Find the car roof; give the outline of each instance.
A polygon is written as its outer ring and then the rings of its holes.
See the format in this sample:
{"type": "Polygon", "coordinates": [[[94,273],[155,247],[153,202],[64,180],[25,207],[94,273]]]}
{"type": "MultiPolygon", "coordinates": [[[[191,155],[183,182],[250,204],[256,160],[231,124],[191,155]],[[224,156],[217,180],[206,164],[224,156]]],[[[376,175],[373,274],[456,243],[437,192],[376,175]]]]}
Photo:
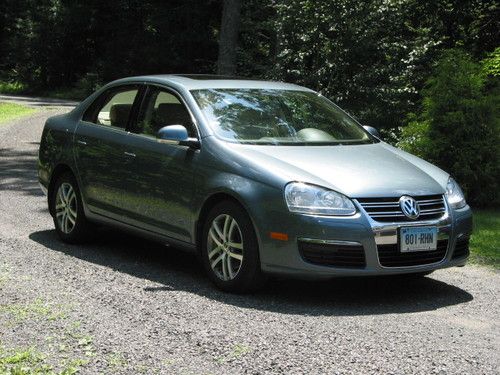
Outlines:
{"type": "Polygon", "coordinates": [[[141,81],[155,83],[173,84],[176,86],[181,86],[187,90],[210,89],[223,88],[234,89],[238,88],[245,89],[275,89],[301,91],[314,91],[304,87],[293,84],[281,82],[260,80],[248,78],[221,75],[191,74],[165,74],[163,75],[150,75],[124,78],[113,82],[123,84],[125,83],[141,81]]]}

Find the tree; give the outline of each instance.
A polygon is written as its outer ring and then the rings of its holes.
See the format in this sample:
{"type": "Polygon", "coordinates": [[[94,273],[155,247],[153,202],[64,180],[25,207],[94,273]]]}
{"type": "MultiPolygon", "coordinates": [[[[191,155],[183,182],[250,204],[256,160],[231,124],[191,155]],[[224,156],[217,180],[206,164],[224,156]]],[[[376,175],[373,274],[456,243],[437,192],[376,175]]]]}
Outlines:
{"type": "Polygon", "coordinates": [[[403,131],[403,139],[398,145],[409,151],[418,153],[426,159],[436,164],[453,175],[462,186],[471,203],[477,205],[490,205],[499,200],[500,166],[500,95],[497,77],[494,76],[495,55],[490,58],[483,64],[486,69],[472,59],[470,55],[459,49],[452,49],[444,52],[438,62],[423,92],[423,105],[422,112],[412,117],[410,123],[403,131]]]}
{"type": "Polygon", "coordinates": [[[217,64],[217,74],[230,75],[235,74],[236,68],[237,45],[240,22],[241,4],[241,0],[224,0],[222,17],[219,40],[219,52],[217,64]]]}

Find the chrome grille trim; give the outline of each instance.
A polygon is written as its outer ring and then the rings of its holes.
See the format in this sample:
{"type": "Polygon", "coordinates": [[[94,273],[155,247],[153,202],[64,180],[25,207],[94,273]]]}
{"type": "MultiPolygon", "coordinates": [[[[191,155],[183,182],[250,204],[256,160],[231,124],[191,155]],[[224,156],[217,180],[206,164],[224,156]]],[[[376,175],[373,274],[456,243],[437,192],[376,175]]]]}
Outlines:
{"type": "Polygon", "coordinates": [[[426,196],[414,197],[418,203],[420,208],[420,216],[415,220],[411,220],[403,214],[399,205],[399,197],[389,198],[358,198],[357,201],[362,207],[365,212],[370,216],[372,220],[380,222],[413,222],[417,221],[439,219],[446,213],[446,207],[443,195],[434,195],[432,196],[426,196]]]}

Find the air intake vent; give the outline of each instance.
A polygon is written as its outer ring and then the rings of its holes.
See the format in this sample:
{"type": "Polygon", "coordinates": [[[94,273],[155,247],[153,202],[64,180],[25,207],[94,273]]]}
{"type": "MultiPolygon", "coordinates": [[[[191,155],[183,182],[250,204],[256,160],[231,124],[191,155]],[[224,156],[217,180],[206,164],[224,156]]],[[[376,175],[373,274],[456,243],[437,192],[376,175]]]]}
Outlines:
{"type": "Polygon", "coordinates": [[[458,238],[456,242],[454,251],[452,257],[452,259],[456,259],[463,258],[469,256],[469,236],[463,236],[459,238],[458,238]]]}
{"type": "Polygon", "coordinates": [[[438,240],[437,249],[432,251],[421,251],[404,253],[400,252],[398,244],[382,245],[378,245],[378,253],[380,264],[385,267],[398,267],[415,266],[436,263],[444,259],[447,251],[448,240],[438,240]]]}
{"type": "Polygon", "coordinates": [[[365,268],[366,265],[364,249],[361,245],[357,246],[351,246],[331,244],[316,243],[299,241],[299,252],[305,261],[313,264],[334,267],[359,268],[365,268]]]}
{"type": "Polygon", "coordinates": [[[420,214],[418,218],[414,220],[407,217],[402,211],[399,204],[399,197],[393,198],[359,198],[357,200],[372,219],[381,222],[402,222],[438,219],[444,215],[446,211],[443,195],[432,195],[430,196],[426,196],[414,197],[418,204],[420,210],[420,214]]]}

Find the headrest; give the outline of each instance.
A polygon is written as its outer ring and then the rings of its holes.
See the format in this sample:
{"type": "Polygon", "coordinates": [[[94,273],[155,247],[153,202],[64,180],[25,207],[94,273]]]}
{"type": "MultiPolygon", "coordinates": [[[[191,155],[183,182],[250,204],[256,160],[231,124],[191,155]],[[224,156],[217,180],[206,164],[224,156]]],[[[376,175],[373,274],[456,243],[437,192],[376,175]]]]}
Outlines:
{"type": "Polygon", "coordinates": [[[111,125],[116,127],[125,128],[127,124],[130,113],[133,104],[115,104],[111,106],[109,116],[111,125]]]}
{"type": "Polygon", "coordinates": [[[156,122],[161,124],[162,126],[173,125],[182,125],[187,126],[191,121],[190,116],[186,109],[182,104],[178,103],[163,103],[158,106],[156,113],[156,122]]]}

